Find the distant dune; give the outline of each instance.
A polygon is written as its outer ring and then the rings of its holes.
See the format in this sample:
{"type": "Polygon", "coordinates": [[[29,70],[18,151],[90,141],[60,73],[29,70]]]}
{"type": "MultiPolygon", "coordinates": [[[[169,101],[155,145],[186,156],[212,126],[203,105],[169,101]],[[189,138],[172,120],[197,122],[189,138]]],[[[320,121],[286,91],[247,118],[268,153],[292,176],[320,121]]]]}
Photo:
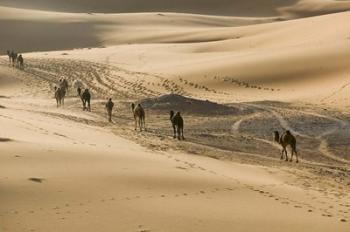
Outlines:
{"type": "Polygon", "coordinates": [[[121,0],[103,0],[99,1],[91,0],[19,0],[15,1],[11,0],[0,0],[0,5],[22,8],[36,9],[54,11],[83,13],[82,12],[110,13],[143,12],[175,12],[233,16],[244,16],[263,17],[279,16],[282,14],[292,14],[295,16],[307,16],[324,14],[345,11],[350,9],[350,2],[345,0],[341,1],[333,0],[251,0],[247,1],[243,0],[179,0],[175,1],[169,0],[131,0],[127,1],[121,0]]]}
{"type": "Polygon", "coordinates": [[[100,1],[92,0],[20,0],[16,1],[10,0],[1,0],[0,5],[6,6],[56,11],[73,12],[89,12],[112,13],[139,12],[160,12],[158,11],[193,13],[204,14],[211,14],[237,16],[274,16],[278,15],[277,9],[280,7],[286,7],[294,4],[295,0],[256,0],[252,1],[236,0],[179,0],[175,1],[169,0],[130,0],[126,1],[122,0],[104,0],[100,1]]]}

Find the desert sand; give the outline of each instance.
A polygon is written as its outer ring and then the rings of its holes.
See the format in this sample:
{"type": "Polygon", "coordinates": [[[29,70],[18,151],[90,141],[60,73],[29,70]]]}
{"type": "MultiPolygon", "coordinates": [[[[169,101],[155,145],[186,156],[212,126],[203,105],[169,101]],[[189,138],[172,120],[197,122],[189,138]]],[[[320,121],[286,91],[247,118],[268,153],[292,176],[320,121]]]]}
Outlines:
{"type": "Polygon", "coordinates": [[[5,55],[0,58],[0,230],[12,232],[33,231],[104,231],[302,231],[349,231],[350,213],[350,145],[350,119],[349,70],[350,64],[349,1],[316,0],[286,1],[214,1],[206,1],[200,5],[194,0],[181,4],[168,1],[151,1],[146,5],[140,1],[130,1],[128,5],[115,1],[79,1],[30,1],[0,1],[0,46],[2,55],[10,48],[25,54],[25,70],[12,68],[5,55]],[[60,78],[66,78],[70,83],[79,78],[92,93],[92,112],[84,112],[75,89],[69,88],[64,107],[57,108],[53,89],[60,78]],[[272,132],[289,129],[297,138],[300,163],[280,161],[280,145],[273,141],[272,132]],[[170,109],[181,111],[185,121],[185,141],[174,140],[168,114],[170,109]],[[135,131],[130,102],[141,102],[146,111],[147,131],[135,131]],[[112,123],[108,123],[104,105],[110,96],[116,104],[112,123]]]}

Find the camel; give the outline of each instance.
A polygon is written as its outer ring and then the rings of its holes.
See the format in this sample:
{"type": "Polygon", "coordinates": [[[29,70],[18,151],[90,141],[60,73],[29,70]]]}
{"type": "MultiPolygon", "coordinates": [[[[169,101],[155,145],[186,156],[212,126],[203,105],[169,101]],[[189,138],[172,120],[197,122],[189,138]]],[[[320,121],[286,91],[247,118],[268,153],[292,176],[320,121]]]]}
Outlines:
{"type": "Polygon", "coordinates": [[[60,81],[60,88],[66,89],[64,90],[67,91],[68,91],[69,85],[68,86],[68,81],[65,79],[64,79],[60,81]]]}
{"type": "Polygon", "coordinates": [[[291,157],[289,161],[292,162],[293,160],[294,152],[296,156],[296,160],[297,164],[299,162],[298,158],[298,154],[296,148],[296,139],[291,133],[288,129],[286,132],[285,132],[280,136],[278,131],[275,131],[274,134],[276,143],[277,142],[282,146],[281,161],[284,157],[284,152],[286,156],[285,162],[286,161],[288,161],[288,156],[286,147],[289,145],[290,145],[292,149],[292,153],[291,157]]]}
{"type": "Polygon", "coordinates": [[[15,67],[18,55],[18,54],[12,51],[11,53],[12,65],[14,67],[15,67]]]}
{"type": "Polygon", "coordinates": [[[83,103],[83,111],[87,111],[91,112],[91,107],[90,103],[91,99],[91,94],[89,90],[90,89],[85,89],[82,95],[81,94],[81,98],[83,103]]]}
{"type": "Polygon", "coordinates": [[[78,96],[81,96],[81,92],[83,87],[84,87],[84,83],[79,79],[77,79],[73,81],[72,85],[77,91],[78,96]]]}
{"type": "Polygon", "coordinates": [[[20,54],[17,59],[17,66],[21,69],[23,70],[24,68],[24,60],[22,55],[20,54]]]}
{"type": "Polygon", "coordinates": [[[55,85],[55,96],[57,104],[57,107],[62,106],[64,106],[64,100],[66,93],[65,89],[61,88],[57,88],[55,85]]]}
{"type": "Polygon", "coordinates": [[[132,104],[132,110],[135,122],[135,130],[137,130],[137,126],[138,124],[141,132],[143,127],[145,131],[146,130],[145,119],[145,112],[141,104],[138,104],[135,108],[135,104],[133,102],[132,104]]]}
{"type": "Polygon", "coordinates": [[[9,63],[11,63],[12,59],[11,53],[8,49],[7,51],[7,55],[9,59],[9,63]]]}
{"type": "Polygon", "coordinates": [[[177,136],[178,140],[183,140],[185,139],[183,134],[184,122],[184,121],[179,111],[175,115],[174,111],[171,110],[170,113],[170,121],[171,121],[174,132],[174,140],[177,136]]]}

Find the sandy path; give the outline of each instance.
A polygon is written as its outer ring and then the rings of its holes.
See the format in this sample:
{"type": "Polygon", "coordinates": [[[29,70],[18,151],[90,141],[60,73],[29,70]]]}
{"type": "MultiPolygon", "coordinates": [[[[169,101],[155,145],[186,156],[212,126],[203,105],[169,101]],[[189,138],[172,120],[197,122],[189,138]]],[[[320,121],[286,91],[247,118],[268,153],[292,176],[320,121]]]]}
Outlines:
{"type": "MultiPolygon", "coordinates": [[[[12,93],[20,88],[25,89],[20,82],[8,84],[17,74],[10,69],[1,68],[2,89],[10,98],[1,98],[0,102],[5,108],[0,110],[1,137],[8,140],[2,140],[0,148],[0,168],[1,172],[0,187],[1,194],[0,205],[0,221],[2,231],[171,231],[254,231],[258,228],[263,231],[300,231],[306,228],[310,231],[329,231],[335,228],[339,231],[347,231],[348,226],[349,200],[346,196],[336,197],[329,193],[326,206],[322,202],[327,201],[322,194],[288,184],[293,179],[272,168],[244,165],[175,152],[158,152],[147,150],[132,142],[121,138],[111,133],[99,116],[54,107],[53,100],[25,95],[14,97],[12,93]],[[89,125],[93,120],[98,126],[89,125]]],[[[25,76],[26,83],[31,81],[30,76],[25,76]]]]}
{"type": "MultiPolygon", "coordinates": [[[[328,148],[328,143],[326,138],[325,137],[335,133],[337,130],[342,129],[349,126],[349,122],[328,116],[315,113],[308,112],[298,111],[299,114],[311,115],[319,117],[328,119],[328,120],[336,122],[338,125],[337,127],[331,128],[323,132],[323,133],[316,137],[320,144],[318,148],[321,154],[331,159],[341,162],[345,164],[350,164],[350,161],[341,158],[333,154],[328,148]]],[[[247,104],[247,105],[270,112],[279,122],[282,128],[290,130],[293,134],[298,136],[302,138],[313,138],[308,135],[304,134],[303,133],[296,130],[291,126],[289,124],[281,114],[274,110],[274,107],[266,106],[262,106],[254,104],[247,104]]],[[[237,130],[238,129],[239,129],[240,122],[241,124],[243,120],[244,119],[240,120],[239,124],[233,126],[236,128],[238,126],[237,130]]]]}

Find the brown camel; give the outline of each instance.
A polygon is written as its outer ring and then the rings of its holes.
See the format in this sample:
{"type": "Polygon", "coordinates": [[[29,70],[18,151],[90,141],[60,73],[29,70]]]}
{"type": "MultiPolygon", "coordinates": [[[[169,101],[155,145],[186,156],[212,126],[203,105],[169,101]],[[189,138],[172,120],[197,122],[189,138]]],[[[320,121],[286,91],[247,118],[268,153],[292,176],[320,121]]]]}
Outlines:
{"type": "Polygon", "coordinates": [[[282,146],[281,161],[284,157],[284,152],[286,156],[285,162],[286,161],[288,161],[287,146],[290,145],[292,149],[292,153],[291,157],[289,161],[292,162],[293,160],[294,152],[296,156],[296,160],[297,164],[299,162],[298,158],[298,154],[296,148],[296,138],[291,134],[292,133],[288,130],[285,132],[280,136],[278,131],[275,131],[274,134],[276,143],[277,142],[282,146]]]}
{"type": "Polygon", "coordinates": [[[137,130],[137,126],[138,124],[141,132],[143,127],[145,131],[146,130],[145,119],[145,112],[141,104],[138,104],[135,108],[135,104],[133,102],[132,104],[132,110],[135,122],[135,130],[137,130]]]}
{"type": "Polygon", "coordinates": [[[65,89],[59,88],[55,86],[55,98],[57,103],[57,107],[62,106],[64,106],[64,100],[66,93],[65,89]]]}
{"type": "Polygon", "coordinates": [[[170,113],[170,121],[171,121],[174,132],[174,140],[177,137],[180,141],[181,139],[183,140],[185,139],[183,133],[184,125],[184,121],[179,111],[175,115],[174,111],[171,110],[170,113]]]}

